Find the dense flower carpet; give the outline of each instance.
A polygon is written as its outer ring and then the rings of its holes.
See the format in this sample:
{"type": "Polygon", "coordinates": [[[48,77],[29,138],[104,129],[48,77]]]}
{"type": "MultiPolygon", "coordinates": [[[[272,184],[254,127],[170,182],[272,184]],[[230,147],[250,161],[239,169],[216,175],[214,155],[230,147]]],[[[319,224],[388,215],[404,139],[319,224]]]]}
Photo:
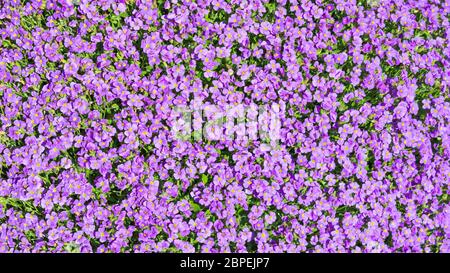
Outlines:
{"type": "Polygon", "coordinates": [[[450,1],[426,0],[301,0],[114,0],[0,0],[0,252],[420,252],[450,252],[450,94],[450,1]]]}

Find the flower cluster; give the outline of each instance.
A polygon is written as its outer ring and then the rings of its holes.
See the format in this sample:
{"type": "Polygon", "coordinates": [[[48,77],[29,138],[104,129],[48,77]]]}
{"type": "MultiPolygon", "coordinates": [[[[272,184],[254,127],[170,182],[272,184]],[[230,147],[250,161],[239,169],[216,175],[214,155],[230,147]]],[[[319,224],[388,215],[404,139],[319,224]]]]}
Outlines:
{"type": "MultiPolygon", "coordinates": [[[[450,0],[239,0],[1,0],[0,14],[0,252],[450,252],[450,40],[450,0]],[[190,107],[198,104],[221,108],[236,105],[251,107],[278,105],[279,135],[275,145],[261,135],[211,139],[197,137],[179,138],[171,132],[181,122],[175,113],[177,107],[190,107]]],[[[195,116],[194,131],[202,128],[209,116],[195,116]]]]}

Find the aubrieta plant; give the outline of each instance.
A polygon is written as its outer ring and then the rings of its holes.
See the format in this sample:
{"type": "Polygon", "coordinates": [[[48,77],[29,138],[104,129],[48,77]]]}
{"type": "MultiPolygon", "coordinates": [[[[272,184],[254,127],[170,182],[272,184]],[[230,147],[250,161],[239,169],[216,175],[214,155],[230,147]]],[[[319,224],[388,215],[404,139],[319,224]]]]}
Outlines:
{"type": "Polygon", "coordinates": [[[450,252],[450,58],[450,0],[426,0],[144,0],[0,0],[0,252],[450,252]],[[257,108],[274,106],[279,132],[273,135],[270,122],[262,122],[257,108]],[[238,106],[230,115],[232,122],[216,112],[206,113],[205,106],[227,109],[238,106]],[[193,109],[189,124],[175,112],[177,108],[193,109]],[[227,137],[210,138],[200,133],[209,123],[209,133],[226,132],[227,137]],[[191,129],[190,134],[176,135],[172,130],[182,125],[191,129]]]}

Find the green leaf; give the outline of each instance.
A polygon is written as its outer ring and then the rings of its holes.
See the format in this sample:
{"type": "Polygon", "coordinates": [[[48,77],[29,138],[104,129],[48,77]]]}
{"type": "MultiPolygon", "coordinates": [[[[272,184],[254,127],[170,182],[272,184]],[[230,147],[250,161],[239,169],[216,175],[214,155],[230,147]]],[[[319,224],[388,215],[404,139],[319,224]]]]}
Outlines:
{"type": "Polygon", "coordinates": [[[192,200],[189,201],[189,202],[192,207],[192,208],[194,212],[195,213],[199,212],[201,209],[200,205],[196,203],[192,200]]]}
{"type": "Polygon", "coordinates": [[[202,174],[202,182],[205,184],[209,183],[208,182],[208,176],[206,174],[202,174]]]}

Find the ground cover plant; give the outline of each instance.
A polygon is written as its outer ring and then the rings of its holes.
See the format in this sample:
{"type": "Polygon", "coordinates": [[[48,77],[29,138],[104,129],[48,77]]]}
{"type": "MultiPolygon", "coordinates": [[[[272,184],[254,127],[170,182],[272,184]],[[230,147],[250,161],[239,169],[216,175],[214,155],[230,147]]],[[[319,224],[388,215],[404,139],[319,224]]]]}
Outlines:
{"type": "Polygon", "coordinates": [[[450,179],[450,1],[424,0],[335,0],[198,0],[103,0],[41,1],[0,0],[0,252],[450,252],[450,199],[448,190],[450,179]],[[211,117],[230,106],[239,109],[232,113],[231,123],[211,117]],[[178,108],[191,109],[192,122],[179,112],[178,108]],[[262,120],[256,112],[266,106],[270,113],[262,120]],[[181,128],[192,128],[186,133],[173,133],[181,128]],[[216,107],[208,114],[204,107],[216,107]]]}

